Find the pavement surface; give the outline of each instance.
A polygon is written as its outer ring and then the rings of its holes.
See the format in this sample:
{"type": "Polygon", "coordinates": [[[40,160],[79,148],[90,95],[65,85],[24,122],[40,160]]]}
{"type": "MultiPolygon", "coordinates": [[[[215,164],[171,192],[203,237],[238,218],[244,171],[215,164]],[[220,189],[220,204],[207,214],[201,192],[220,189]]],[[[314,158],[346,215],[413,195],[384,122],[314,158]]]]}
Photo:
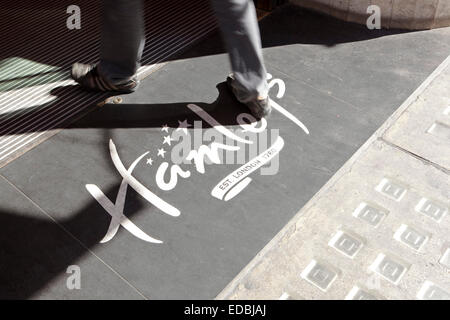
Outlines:
{"type": "MultiPolygon", "coordinates": [[[[244,283],[241,291],[241,280],[257,271],[249,268],[276,236],[338,171],[450,54],[449,29],[416,32],[374,31],[310,13],[293,6],[283,6],[261,21],[265,61],[271,76],[271,95],[278,108],[267,122],[248,127],[247,109],[235,101],[223,83],[230,67],[218,34],[213,35],[145,79],[140,90],[132,95],[116,97],[0,169],[2,244],[0,252],[0,298],[59,299],[121,298],[130,299],[205,299],[253,296],[269,296],[276,299],[284,292],[294,295],[294,288],[284,288],[287,278],[297,276],[303,298],[343,298],[347,287],[321,295],[298,278],[314,257],[340,274],[342,266],[326,259],[327,255],[309,256],[312,247],[329,249],[323,242],[329,232],[336,232],[334,224],[342,212],[331,199],[324,202],[322,214],[331,216],[317,231],[317,242],[304,238],[306,250],[288,256],[293,273],[276,270],[282,277],[269,288],[261,286],[262,274],[255,273],[257,280],[244,283]],[[201,149],[211,157],[205,164],[190,151],[201,149]],[[229,150],[214,157],[212,142],[220,143],[229,150]]],[[[411,160],[400,148],[420,148],[429,136],[439,142],[447,136],[445,115],[438,119],[436,114],[428,129],[431,134],[394,146],[403,134],[395,127],[364,156],[368,163],[347,179],[359,184],[362,179],[370,192],[377,186],[383,190],[393,181],[408,190],[401,201],[383,202],[384,194],[374,191],[379,205],[389,211],[388,218],[397,218],[400,206],[411,207],[423,197],[448,207],[448,192],[439,181],[445,180],[445,156],[434,152],[436,166],[426,174],[409,175],[406,164],[397,172],[398,159],[411,160]],[[418,177],[437,182],[427,187],[418,177]]],[[[407,266],[406,280],[409,274],[420,280],[420,268],[414,273],[414,261],[387,245],[391,237],[385,228],[399,227],[397,222],[428,232],[427,243],[434,249],[423,260],[438,258],[449,220],[436,222],[423,215],[416,219],[399,219],[378,229],[388,252],[407,266]]],[[[352,211],[363,201],[375,202],[373,194],[360,187],[360,195],[336,193],[330,196],[352,211]]],[[[429,281],[448,291],[442,270],[436,266],[429,281]]],[[[350,223],[342,230],[365,242],[368,236],[350,223]]],[[[367,244],[356,253],[372,258],[377,242],[367,244]]],[[[392,293],[383,292],[387,297],[412,296],[408,290],[398,292],[392,286],[392,293]]],[[[412,116],[402,121],[415,128],[412,116]]],[[[355,270],[362,273],[363,265],[355,263],[355,270]]],[[[332,276],[334,284],[345,278],[332,276]]],[[[416,167],[423,163],[411,161],[416,167]]]]}
{"type": "Polygon", "coordinates": [[[365,300],[370,299],[401,299],[450,300],[450,221],[448,216],[450,205],[450,168],[448,164],[450,157],[449,139],[450,127],[449,109],[450,99],[450,56],[438,70],[415,92],[287,225],[220,295],[221,299],[333,299],[365,300]]]}

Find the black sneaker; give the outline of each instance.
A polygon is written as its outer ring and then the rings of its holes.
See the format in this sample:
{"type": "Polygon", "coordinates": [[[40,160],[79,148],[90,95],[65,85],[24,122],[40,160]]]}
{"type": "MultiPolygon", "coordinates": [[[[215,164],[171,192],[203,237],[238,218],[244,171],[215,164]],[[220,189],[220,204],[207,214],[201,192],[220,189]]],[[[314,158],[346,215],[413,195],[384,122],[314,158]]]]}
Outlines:
{"type": "MultiPolygon", "coordinates": [[[[257,98],[253,100],[246,102],[240,102],[246,105],[250,110],[253,115],[258,119],[265,118],[269,116],[272,110],[270,103],[270,99],[268,95],[267,97],[263,98],[257,98]]],[[[237,99],[236,89],[233,87],[232,83],[236,81],[232,74],[227,77],[227,78],[226,82],[229,89],[237,99]]]]}
{"type": "Polygon", "coordinates": [[[139,80],[135,77],[123,83],[117,84],[112,83],[104,77],[99,74],[98,70],[96,65],[89,65],[78,63],[72,65],[71,77],[84,88],[96,91],[112,92],[123,93],[130,93],[135,92],[139,84],[139,80]]]}

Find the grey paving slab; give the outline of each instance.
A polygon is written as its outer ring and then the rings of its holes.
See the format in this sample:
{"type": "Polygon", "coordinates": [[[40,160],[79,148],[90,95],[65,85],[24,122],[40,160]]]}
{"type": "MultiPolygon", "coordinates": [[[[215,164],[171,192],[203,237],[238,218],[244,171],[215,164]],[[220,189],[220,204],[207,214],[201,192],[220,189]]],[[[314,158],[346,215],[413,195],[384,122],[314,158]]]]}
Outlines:
{"type": "MultiPolygon", "coordinates": [[[[164,162],[175,164],[174,156],[179,144],[172,140],[163,141],[166,136],[183,139],[200,132],[189,127],[184,134],[183,125],[201,121],[200,143],[188,151],[210,143],[213,138],[222,139],[225,131],[209,130],[212,121],[197,109],[188,108],[187,104],[195,104],[230,130],[240,129],[237,118],[248,111],[232,98],[222,82],[228,72],[228,59],[221,51],[220,43],[200,45],[145,80],[137,93],[123,97],[96,110],[5,167],[0,172],[127,281],[150,299],[179,298],[214,298],[351,156],[398,105],[397,92],[407,96],[409,88],[401,86],[393,92],[373,99],[386,107],[381,110],[364,104],[356,105],[349,99],[325,93],[324,89],[301,80],[296,76],[304,70],[290,61],[293,55],[285,36],[267,45],[278,54],[268,54],[268,68],[274,79],[280,79],[287,86],[283,97],[276,97],[277,85],[271,90],[273,100],[308,127],[309,136],[289,118],[276,110],[262,133],[247,137],[260,147],[244,152],[242,164],[236,161],[205,166],[205,173],[191,162],[179,165],[177,182],[170,183],[170,175],[166,173],[163,184],[157,176],[158,169],[164,169],[164,162]],[[266,175],[268,168],[256,171],[243,180],[248,167],[234,173],[228,182],[218,183],[260,153],[260,162],[271,155],[265,152],[278,136],[285,143],[279,155],[269,165],[274,171],[266,175]],[[291,65],[290,71],[277,69],[274,56],[291,65]],[[223,196],[219,190],[228,190],[229,181],[242,182],[223,196]],[[178,175],[185,175],[188,169],[191,176],[182,178],[178,175]],[[161,148],[168,152],[162,159],[161,148]],[[265,139],[266,131],[272,135],[265,139]]],[[[350,56],[336,56],[335,61],[365,59],[370,52],[362,51],[350,56]]],[[[264,21],[265,29],[283,27],[276,19],[264,21]]],[[[440,53],[423,62],[430,67],[440,62],[440,53]]],[[[366,69],[360,69],[351,75],[361,81],[366,75],[366,69]]],[[[316,73],[323,73],[323,68],[310,52],[309,60],[317,63],[316,73]]],[[[288,30],[283,29],[268,36],[278,37],[288,30]]],[[[373,75],[379,82],[386,75],[380,72],[373,75]]],[[[316,25],[309,35],[310,40],[321,26],[316,25]]],[[[345,42],[345,33],[332,34],[345,42]]],[[[233,138],[218,140],[230,145],[233,138]]],[[[234,131],[240,136],[245,133],[241,131],[234,131]]],[[[331,51],[340,49],[332,46],[331,51]]],[[[304,43],[294,43],[303,47],[304,43]]]]}
{"type": "MultiPolygon", "coordinates": [[[[176,218],[164,215],[129,188],[125,213],[134,223],[151,236],[164,241],[162,245],[144,242],[122,229],[109,243],[98,245],[108,228],[110,217],[86,190],[85,184],[95,184],[114,202],[121,179],[111,162],[108,146],[109,139],[112,138],[126,167],[147,150],[157,166],[161,163],[156,150],[162,146],[163,136],[161,125],[169,123],[171,133],[176,131],[177,123],[187,118],[190,124],[194,119],[186,107],[187,102],[176,104],[150,102],[165,100],[153,92],[147,96],[142,93],[134,98],[148,104],[128,103],[128,97],[119,105],[106,105],[36,149],[4,168],[3,174],[12,179],[17,186],[59,221],[71,221],[66,227],[89,248],[95,245],[94,252],[150,298],[213,298],[290,218],[302,204],[326,181],[337,166],[334,161],[339,157],[345,162],[345,153],[341,152],[333,159],[319,154],[333,151],[329,139],[334,138],[349,150],[353,147],[344,137],[330,135],[325,131],[316,134],[323,146],[319,146],[308,140],[300,130],[279,116],[273,118],[278,127],[289,129],[280,132],[285,142],[284,152],[289,150],[289,155],[281,155],[279,171],[275,176],[252,176],[253,183],[235,199],[225,202],[212,198],[210,194],[215,185],[239,166],[235,165],[207,166],[205,175],[198,174],[193,166],[186,166],[194,174],[188,179],[180,179],[175,190],[163,193],[155,184],[155,168],[148,166],[144,160],[136,168],[134,175],[149,188],[181,211],[181,215],[176,218]],[[306,154],[315,154],[322,159],[320,165],[306,158],[306,154]],[[306,183],[298,184],[299,179],[306,183]],[[38,162],[40,170],[35,169],[38,162]]],[[[246,110],[231,99],[227,92],[221,92],[225,97],[216,106],[203,106],[224,123],[231,125],[236,115],[246,110]]],[[[163,75],[155,89],[162,85],[172,91],[163,75]]],[[[314,93],[310,98],[315,105],[324,101],[314,93]]],[[[207,89],[197,83],[199,97],[207,89]]],[[[178,74],[172,73],[173,80],[181,78],[179,67],[178,74]]],[[[328,122],[335,123],[334,117],[330,114],[328,122]]],[[[340,131],[349,122],[343,120],[340,131]]]]}
{"type": "Polygon", "coordinates": [[[265,59],[269,66],[297,79],[326,94],[348,103],[361,110],[371,108],[387,117],[392,113],[392,107],[400,105],[416,88],[450,53],[450,44],[447,40],[450,36],[450,28],[416,32],[407,32],[399,30],[369,30],[364,26],[359,26],[311,14],[293,6],[287,6],[281,8],[261,22],[265,59]],[[272,27],[276,23],[277,27],[272,27]]]}
{"type": "MultiPolygon", "coordinates": [[[[366,27],[344,22],[307,11],[292,5],[285,5],[260,22],[265,61],[272,72],[278,71],[285,77],[294,79],[341,102],[346,103],[358,110],[372,109],[374,117],[369,120],[377,127],[382,124],[376,119],[387,118],[448,55],[450,51],[450,44],[447,40],[450,34],[450,28],[416,32],[409,32],[402,30],[368,30],[366,27]]],[[[206,54],[213,55],[223,52],[219,36],[214,36],[184,55],[186,58],[198,57],[206,54]]],[[[222,75],[218,75],[217,81],[220,81],[222,75]]]]}
{"type": "Polygon", "coordinates": [[[140,294],[117,274],[73,238],[2,177],[0,177],[0,218],[2,229],[0,236],[0,299],[134,299],[143,299],[140,294]]]}

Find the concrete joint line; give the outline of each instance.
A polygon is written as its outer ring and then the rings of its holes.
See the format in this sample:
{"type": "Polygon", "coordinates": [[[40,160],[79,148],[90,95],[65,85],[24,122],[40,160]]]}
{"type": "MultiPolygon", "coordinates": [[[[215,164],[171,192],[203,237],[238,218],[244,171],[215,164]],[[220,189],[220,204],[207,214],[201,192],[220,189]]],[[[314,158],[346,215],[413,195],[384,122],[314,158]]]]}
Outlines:
{"type": "Polygon", "coordinates": [[[449,170],[444,167],[440,166],[440,165],[425,158],[398,145],[379,136],[379,140],[388,145],[419,160],[425,165],[427,165],[431,166],[440,171],[448,175],[450,175],[450,170],[449,170]]]}

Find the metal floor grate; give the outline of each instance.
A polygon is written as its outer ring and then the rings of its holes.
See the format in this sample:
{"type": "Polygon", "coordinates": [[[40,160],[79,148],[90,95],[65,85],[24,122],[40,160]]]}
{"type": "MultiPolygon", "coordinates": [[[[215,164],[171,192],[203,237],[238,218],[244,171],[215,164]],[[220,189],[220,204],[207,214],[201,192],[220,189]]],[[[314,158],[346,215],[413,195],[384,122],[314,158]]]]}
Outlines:
{"type": "MultiPolygon", "coordinates": [[[[84,92],[74,87],[75,83],[68,77],[71,64],[76,61],[87,63],[97,61],[100,33],[101,1],[79,0],[77,4],[81,10],[81,30],[69,30],[66,26],[66,21],[69,16],[66,12],[67,8],[73,2],[66,0],[55,0],[39,2],[20,2],[8,0],[3,2],[0,14],[0,36],[2,43],[0,50],[0,168],[51,136],[72,121],[84,114],[94,106],[105,99],[108,95],[84,92]]],[[[143,66],[139,71],[139,77],[143,78],[154,70],[163,62],[216,29],[216,23],[207,0],[153,0],[146,1],[145,14],[147,39],[143,57],[143,66]]]]}

